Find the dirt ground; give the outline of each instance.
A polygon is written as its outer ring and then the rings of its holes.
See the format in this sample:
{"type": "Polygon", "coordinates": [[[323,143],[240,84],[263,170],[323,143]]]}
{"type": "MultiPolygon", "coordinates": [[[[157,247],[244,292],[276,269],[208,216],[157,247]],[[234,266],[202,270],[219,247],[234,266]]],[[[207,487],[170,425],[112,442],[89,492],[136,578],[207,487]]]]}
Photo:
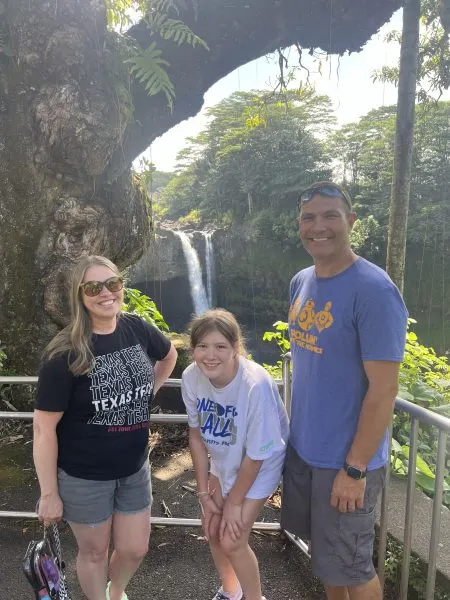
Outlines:
{"type": "MultiPolygon", "coordinates": [[[[149,554],[127,590],[130,600],[210,600],[219,585],[207,544],[199,528],[153,527],[149,554]]],[[[185,426],[152,427],[151,443],[152,447],[151,458],[153,478],[154,516],[200,517],[195,496],[189,489],[194,487],[195,479],[187,447],[187,434],[185,426]]],[[[320,583],[312,577],[308,559],[280,533],[255,533],[251,537],[251,544],[259,560],[264,594],[268,600],[318,600],[324,598],[320,583]]],[[[33,510],[38,496],[37,484],[32,466],[29,428],[10,432],[0,447],[0,510],[33,510]],[[15,435],[24,436],[14,440],[15,435]]],[[[33,594],[22,573],[21,562],[29,540],[39,538],[41,531],[36,521],[14,521],[2,519],[0,523],[0,588],[2,597],[17,600],[32,600],[33,594]]],[[[75,565],[75,546],[70,532],[67,527],[61,534],[66,564],[71,600],[85,600],[76,582],[75,565]]],[[[265,508],[260,520],[279,521],[278,497],[265,508]]]]}

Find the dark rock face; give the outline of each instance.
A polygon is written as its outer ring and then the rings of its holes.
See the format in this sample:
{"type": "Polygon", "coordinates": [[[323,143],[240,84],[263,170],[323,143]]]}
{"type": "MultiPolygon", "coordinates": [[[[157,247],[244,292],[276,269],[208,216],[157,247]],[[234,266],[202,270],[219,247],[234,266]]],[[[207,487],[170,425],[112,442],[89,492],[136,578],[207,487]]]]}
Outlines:
{"type": "Polygon", "coordinates": [[[172,230],[159,228],[153,237],[148,248],[141,258],[128,272],[128,286],[136,288],[152,298],[156,303],[172,331],[183,331],[191,318],[194,310],[190,292],[190,286],[187,273],[186,263],[180,240],[172,230]]]}

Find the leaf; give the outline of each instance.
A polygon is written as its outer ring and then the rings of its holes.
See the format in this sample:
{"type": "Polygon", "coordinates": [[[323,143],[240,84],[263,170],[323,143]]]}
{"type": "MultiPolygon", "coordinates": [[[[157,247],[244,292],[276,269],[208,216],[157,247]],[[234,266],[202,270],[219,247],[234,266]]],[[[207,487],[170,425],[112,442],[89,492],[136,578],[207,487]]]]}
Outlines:
{"type": "Polygon", "coordinates": [[[402,447],[400,443],[394,438],[392,438],[392,450],[396,453],[401,453],[402,451],[402,447]]]}
{"type": "Polygon", "coordinates": [[[414,397],[404,386],[400,385],[399,388],[399,394],[398,392],[399,397],[405,400],[412,402],[414,401],[414,397]]]}
{"type": "Polygon", "coordinates": [[[273,332],[271,332],[265,331],[263,335],[263,341],[272,341],[276,336],[277,335],[273,332]]]}
{"type": "MultiPolygon", "coordinates": [[[[434,480],[435,476],[433,472],[423,458],[418,454],[416,456],[416,471],[421,473],[434,480]]],[[[409,459],[410,447],[404,444],[401,449],[405,457],[409,459]]]]}
{"type": "Polygon", "coordinates": [[[440,414],[449,415],[450,415],[450,404],[443,404],[445,405],[436,406],[431,408],[431,410],[440,414]]]}
{"type": "Polygon", "coordinates": [[[156,48],[156,43],[154,42],[144,51],[124,61],[131,64],[131,71],[134,75],[144,86],[149,96],[156,95],[161,92],[165,94],[170,108],[173,108],[173,100],[175,93],[173,84],[163,66],[169,66],[169,63],[161,57],[162,51],[156,48]]]}
{"type": "Polygon", "coordinates": [[[207,43],[193,32],[190,28],[181,21],[176,19],[168,18],[159,26],[159,32],[162,37],[167,40],[174,40],[178,45],[187,44],[194,47],[201,46],[207,50],[209,50],[207,43]]]}
{"type": "Polygon", "coordinates": [[[423,489],[428,492],[433,492],[434,490],[434,483],[435,479],[430,477],[427,475],[420,472],[416,474],[416,483],[423,489]]]}

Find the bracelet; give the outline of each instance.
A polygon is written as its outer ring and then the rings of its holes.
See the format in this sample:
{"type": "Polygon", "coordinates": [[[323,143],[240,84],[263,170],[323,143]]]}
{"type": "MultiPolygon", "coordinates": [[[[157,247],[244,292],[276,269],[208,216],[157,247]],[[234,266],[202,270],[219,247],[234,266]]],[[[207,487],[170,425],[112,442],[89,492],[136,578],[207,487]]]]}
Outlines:
{"type": "Polygon", "coordinates": [[[208,491],[205,491],[201,492],[197,492],[196,494],[199,499],[202,496],[209,496],[210,494],[210,492],[208,491]]]}

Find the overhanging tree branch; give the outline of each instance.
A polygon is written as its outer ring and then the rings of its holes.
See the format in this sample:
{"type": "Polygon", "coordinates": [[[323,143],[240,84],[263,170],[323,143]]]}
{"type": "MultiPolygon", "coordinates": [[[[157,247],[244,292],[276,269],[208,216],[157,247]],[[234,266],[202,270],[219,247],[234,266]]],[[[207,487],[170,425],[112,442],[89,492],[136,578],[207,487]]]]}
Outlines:
{"type": "MultiPolygon", "coordinates": [[[[196,114],[202,106],[204,94],[210,86],[237,67],[281,47],[286,47],[296,43],[306,48],[317,47],[332,53],[338,53],[359,51],[367,41],[391,16],[400,6],[400,0],[319,0],[237,0],[233,2],[221,0],[185,0],[179,16],[194,32],[207,42],[210,50],[181,46],[159,39],[158,46],[162,48],[164,57],[170,64],[168,71],[174,84],[176,96],[173,111],[168,110],[164,96],[149,98],[140,85],[134,83],[133,96],[135,108],[135,120],[128,128],[122,147],[112,159],[108,173],[108,179],[112,180],[159,136],[181,121],[196,114]]],[[[150,44],[149,33],[143,24],[138,24],[127,33],[144,49],[150,44]]]]}

